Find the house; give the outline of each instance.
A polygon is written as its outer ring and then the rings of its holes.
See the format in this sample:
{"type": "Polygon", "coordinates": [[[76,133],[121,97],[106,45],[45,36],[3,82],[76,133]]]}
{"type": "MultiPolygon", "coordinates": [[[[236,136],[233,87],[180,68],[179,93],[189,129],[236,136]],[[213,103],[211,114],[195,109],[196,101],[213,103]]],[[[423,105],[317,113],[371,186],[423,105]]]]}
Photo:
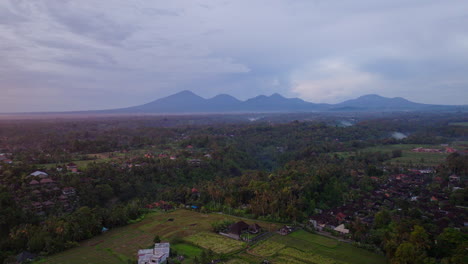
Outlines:
{"type": "Polygon", "coordinates": [[[346,216],[346,215],[340,212],[336,215],[336,219],[340,222],[344,221],[346,216]]]}
{"type": "Polygon", "coordinates": [[[450,176],[449,175],[449,180],[451,183],[455,183],[460,181],[460,177],[454,174],[450,176]]]}
{"type": "Polygon", "coordinates": [[[284,226],[278,230],[278,233],[282,235],[287,235],[293,231],[292,227],[288,226],[284,226]]]}
{"type": "Polygon", "coordinates": [[[44,172],[40,171],[36,171],[32,173],[28,176],[33,177],[37,177],[41,178],[41,179],[49,177],[48,176],[48,174],[44,172]]]}
{"type": "Polygon", "coordinates": [[[138,264],[157,264],[164,263],[169,256],[170,254],[170,244],[168,243],[155,243],[154,248],[152,249],[143,249],[138,251],[138,264]]]}
{"type": "Polygon", "coordinates": [[[256,223],[251,225],[248,228],[248,232],[252,234],[256,234],[260,232],[261,231],[261,227],[257,224],[256,223]]]}
{"type": "Polygon", "coordinates": [[[33,180],[29,182],[29,185],[35,187],[33,186],[38,186],[40,184],[37,180],[33,180]]]}
{"type": "Polygon", "coordinates": [[[40,180],[40,184],[43,186],[51,186],[55,184],[55,181],[49,178],[44,178],[40,180]]]}
{"type": "Polygon", "coordinates": [[[228,229],[229,229],[228,234],[232,237],[236,239],[240,239],[241,234],[245,231],[249,229],[249,225],[243,221],[240,221],[231,225],[230,225],[228,229]]]}
{"type": "Polygon", "coordinates": [[[191,159],[190,161],[189,159],[189,164],[194,166],[198,166],[201,165],[201,160],[199,159],[191,159]]]}
{"type": "Polygon", "coordinates": [[[340,224],[340,225],[333,229],[336,231],[342,234],[347,234],[349,233],[349,229],[346,229],[344,225],[345,224],[340,224]]]}
{"type": "Polygon", "coordinates": [[[66,187],[62,189],[62,194],[66,195],[67,196],[75,195],[76,191],[75,192],[75,188],[71,187],[66,187]]]}
{"type": "Polygon", "coordinates": [[[317,229],[318,224],[317,221],[318,220],[310,219],[309,220],[310,224],[312,225],[314,229],[317,229]]]}
{"type": "Polygon", "coordinates": [[[43,208],[43,207],[42,203],[38,202],[32,202],[32,208],[37,211],[41,211],[43,208]]]}
{"type": "Polygon", "coordinates": [[[55,204],[54,202],[50,201],[46,201],[42,203],[45,208],[50,208],[54,206],[55,204]]]}
{"type": "Polygon", "coordinates": [[[457,150],[453,148],[449,147],[446,147],[446,153],[453,153],[457,152],[457,150]]]}
{"type": "Polygon", "coordinates": [[[78,171],[78,166],[74,163],[68,163],[66,166],[67,170],[72,172],[73,173],[77,173],[78,171]]]}

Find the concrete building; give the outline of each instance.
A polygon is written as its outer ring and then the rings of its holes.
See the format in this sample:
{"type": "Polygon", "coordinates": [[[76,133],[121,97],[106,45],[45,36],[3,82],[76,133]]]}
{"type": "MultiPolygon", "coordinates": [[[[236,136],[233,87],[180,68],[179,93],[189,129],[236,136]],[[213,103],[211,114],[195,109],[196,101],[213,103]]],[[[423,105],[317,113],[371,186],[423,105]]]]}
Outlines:
{"type": "Polygon", "coordinates": [[[166,259],[169,257],[170,253],[170,244],[168,243],[155,243],[154,248],[152,249],[143,249],[138,251],[138,264],[158,264],[165,263],[166,259]]]}

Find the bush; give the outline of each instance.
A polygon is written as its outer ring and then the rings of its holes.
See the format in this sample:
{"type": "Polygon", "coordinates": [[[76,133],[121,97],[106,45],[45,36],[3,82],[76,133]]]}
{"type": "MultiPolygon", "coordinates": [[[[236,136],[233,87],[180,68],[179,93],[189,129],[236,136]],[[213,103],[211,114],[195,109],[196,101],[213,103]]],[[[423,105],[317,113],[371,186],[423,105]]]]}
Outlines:
{"type": "Polygon", "coordinates": [[[217,232],[221,232],[225,230],[231,225],[235,222],[231,220],[223,219],[225,220],[222,220],[215,222],[211,224],[214,232],[219,233],[217,232]]]}

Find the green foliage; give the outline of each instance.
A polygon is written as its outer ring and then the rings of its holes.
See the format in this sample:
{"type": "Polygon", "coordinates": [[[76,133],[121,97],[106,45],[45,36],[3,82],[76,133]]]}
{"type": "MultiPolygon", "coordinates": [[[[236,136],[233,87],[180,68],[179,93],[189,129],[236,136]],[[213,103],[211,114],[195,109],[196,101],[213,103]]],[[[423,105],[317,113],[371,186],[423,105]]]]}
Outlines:
{"type": "Polygon", "coordinates": [[[235,222],[233,221],[228,219],[224,219],[224,220],[217,221],[212,223],[211,226],[212,224],[213,231],[217,233],[226,231],[227,228],[235,222]]]}
{"type": "Polygon", "coordinates": [[[384,228],[388,226],[388,225],[391,221],[391,215],[389,211],[385,209],[383,209],[375,214],[374,219],[374,228],[377,229],[384,228]]]}
{"type": "Polygon", "coordinates": [[[155,235],[154,239],[153,240],[154,243],[160,243],[161,241],[160,237],[158,236],[160,235],[155,235]]]}

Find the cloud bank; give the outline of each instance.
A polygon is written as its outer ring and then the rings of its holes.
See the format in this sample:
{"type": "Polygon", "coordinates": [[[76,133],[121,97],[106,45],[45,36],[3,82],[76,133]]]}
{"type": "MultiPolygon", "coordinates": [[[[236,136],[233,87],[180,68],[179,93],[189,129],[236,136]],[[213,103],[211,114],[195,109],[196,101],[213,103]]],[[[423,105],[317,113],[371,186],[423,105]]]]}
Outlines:
{"type": "Polygon", "coordinates": [[[242,99],[261,94],[279,93],[289,96],[297,96],[309,101],[332,103],[370,93],[376,93],[386,96],[401,96],[418,102],[446,104],[468,104],[468,29],[468,2],[449,0],[382,1],[362,0],[325,1],[293,0],[182,1],[66,0],[3,0],[0,5],[0,112],[81,110],[121,107],[141,104],[179,91],[188,89],[207,97],[226,92],[242,99]]]}

